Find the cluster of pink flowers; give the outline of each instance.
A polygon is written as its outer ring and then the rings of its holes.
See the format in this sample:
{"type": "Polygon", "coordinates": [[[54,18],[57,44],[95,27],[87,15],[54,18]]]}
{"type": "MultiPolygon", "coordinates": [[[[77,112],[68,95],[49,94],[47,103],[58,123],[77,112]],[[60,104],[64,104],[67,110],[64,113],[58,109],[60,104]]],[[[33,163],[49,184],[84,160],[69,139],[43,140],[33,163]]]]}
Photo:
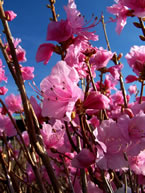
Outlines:
{"type": "MultiPolygon", "coordinates": [[[[115,173],[121,178],[121,183],[125,182],[122,174],[129,170],[137,182],[139,187],[145,183],[145,174],[144,170],[145,166],[145,99],[143,96],[143,89],[145,78],[145,46],[133,46],[125,57],[129,65],[136,75],[128,75],[126,78],[126,83],[130,83],[138,80],[142,85],[140,97],[137,97],[138,89],[136,85],[131,85],[128,89],[128,95],[123,87],[121,71],[123,67],[119,57],[116,53],[107,50],[101,47],[96,47],[91,45],[90,41],[97,41],[99,36],[94,33],[89,31],[96,25],[96,20],[87,27],[83,17],[78,10],[74,0],[68,0],[68,4],[64,8],[67,18],[59,21],[51,21],[48,25],[46,41],[56,41],[56,45],[49,43],[44,43],[39,46],[36,55],[36,61],[47,64],[54,52],[61,56],[61,58],[52,69],[51,73],[40,82],[40,90],[36,89],[39,94],[40,104],[32,95],[29,101],[31,111],[36,117],[38,122],[37,127],[40,125],[40,132],[36,136],[41,135],[47,155],[50,157],[52,165],[57,177],[62,176],[68,179],[67,183],[72,185],[75,192],[82,193],[81,189],[82,171],[86,176],[86,185],[89,193],[95,192],[102,193],[106,193],[102,186],[104,178],[114,191],[120,190],[114,180],[111,175],[115,173]],[[136,102],[129,100],[133,94],[136,102]],[[121,89],[118,89],[118,83],[121,83],[121,89]]],[[[23,116],[25,109],[22,104],[22,96],[11,94],[5,97],[5,106],[0,108],[0,136],[2,137],[4,132],[7,137],[17,136],[17,133],[13,123],[12,125],[11,119],[14,113],[23,116]],[[7,116],[6,108],[11,115],[7,116]]],[[[117,25],[116,32],[120,33],[125,25],[128,16],[136,16],[141,18],[145,16],[145,1],[117,0],[115,4],[107,8],[109,12],[116,15],[117,25]]],[[[12,38],[18,62],[26,62],[25,51],[19,44],[21,40],[12,38]]],[[[34,67],[25,67],[20,64],[20,69],[23,81],[34,79],[34,67]]],[[[36,153],[35,161],[39,166],[44,183],[51,184],[51,180],[47,174],[47,170],[39,159],[39,155],[36,153]]],[[[26,167],[28,178],[24,180],[32,184],[37,181],[32,167],[27,162],[26,167]]],[[[28,129],[21,134],[27,149],[32,149],[30,132],[28,129]]],[[[7,81],[2,63],[0,60],[0,82],[7,81]]],[[[5,13],[8,21],[14,19],[16,15],[10,11],[5,13]]],[[[11,50],[7,42],[5,45],[10,61],[12,59],[11,50]]],[[[6,94],[6,88],[0,86],[0,94],[6,94]]]]}

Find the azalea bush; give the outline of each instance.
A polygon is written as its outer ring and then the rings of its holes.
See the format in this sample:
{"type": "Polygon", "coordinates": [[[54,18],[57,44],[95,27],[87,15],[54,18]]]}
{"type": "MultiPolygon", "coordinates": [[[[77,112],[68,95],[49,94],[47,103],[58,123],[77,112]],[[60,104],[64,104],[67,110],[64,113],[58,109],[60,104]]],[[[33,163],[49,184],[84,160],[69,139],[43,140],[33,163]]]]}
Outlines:
{"type": "MultiPolygon", "coordinates": [[[[26,52],[20,45],[21,39],[15,37],[11,33],[9,24],[17,15],[12,11],[3,10],[3,1],[0,1],[0,17],[3,27],[3,33],[0,39],[0,48],[6,63],[18,89],[18,93],[8,93],[7,87],[2,83],[9,82],[5,72],[4,62],[0,59],[0,95],[5,96],[4,100],[0,99],[0,181],[0,188],[1,192],[40,192],[44,193],[48,192],[63,193],[103,193],[124,192],[141,193],[145,192],[145,98],[143,95],[145,75],[145,45],[137,46],[133,45],[125,56],[129,66],[132,70],[132,74],[128,74],[124,80],[122,74],[123,65],[121,61],[123,54],[111,51],[110,44],[107,35],[103,13],[100,18],[94,18],[91,23],[86,23],[84,18],[78,10],[74,0],[68,0],[68,4],[63,7],[66,14],[66,18],[60,19],[55,10],[55,0],[50,0],[48,7],[52,14],[52,19],[48,24],[48,28],[46,36],[47,43],[42,43],[38,48],[36,55],[36,62],[42,62],[46,65],[49,65],[49,61],[53,53],[59,55],[59,60],[48,75],[37,86],[33,81],[33,92],[38,94],[36,99],[34,96],[28,97],[25,87],[26,81],[34,79],[34,67],[20,64],[26,61],[26,52]],[[93,46],[93,42],[98,41],[99,37],[94,30],[98,23],[102,23],[106,41],[107,48],[93,46]],[[127,92],[125,88],[127,83],[131,83],[127,92]],[[20,118],[20,126],[16,118],[17,114],[20,118]],[[134,95],[135,101],[131,101],[131,95],[134,95]],[[140,83],[140,89],[136,87],[136,83],[140,83]]],[[[137,1],[127,0],[116,0],[113,5],[107,8],[108,12],[114,15],[108,22],[117,22],[116,31],[119,35],[126,24],[127,18],[131,17],[135,28],[143,32],[140,36],[141,42],[145,41],[145,29],[144,25],[145,17],[145,4],[144,0],[137,1]],[[134,18],[138,18],[138,22],[134,22],[134,18]]]]}

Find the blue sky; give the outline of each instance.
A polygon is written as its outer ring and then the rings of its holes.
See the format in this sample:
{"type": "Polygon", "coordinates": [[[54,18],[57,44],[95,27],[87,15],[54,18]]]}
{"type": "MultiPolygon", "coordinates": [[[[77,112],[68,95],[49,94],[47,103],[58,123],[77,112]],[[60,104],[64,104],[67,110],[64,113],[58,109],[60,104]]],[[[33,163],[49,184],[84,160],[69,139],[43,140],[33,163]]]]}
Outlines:
{"type": "MultiPolygon", "coordinates": [[[[45,66],[41,63],[36,63],[35,58],[36,52],[39,45],[46,42],[46,36],[47,26],[49,22],[49,18],[51,17],[51,11],[45,6],[50,2],[47,0],[37,0],[33,1],[27,0],[16,0],[12,1],[5,1],[4,6],[5,10],[12,10],[17,13],[17,17],[11,22],[9,22],[12,34],[16,38],[21,38],[22,40],[21,45],[26,51],[27,62],[23,64],[26,66],[30,65],[35,67],[35,78],[34,80],[38,86],[43,78],[49,74],[51,69],[60,58],[54,54],[49,63],[45,66]]],[[[125,56],[127,52],[129,52],[131,46],[136,45],[142,45],[143,43],[138,37],[141,33],[141,31],[133,26],[132,22],[137,21],[137,18],[130,18],[126,21],[128,22],[124,29],[120,35],[116,34],[115,29],[116,23],[107,23],[106,27],[111,46],[113,53],[115,50],[118,54],[121,53],[125,56]]],[[[103,1],[95,0],[76,0],[76,2],[78,9],[86,18],[87,20],[91,19],[92,13],[99,18],[100,18],[102,11],[105,16],[105,21],[108,21],[112,15],[107,12],[106,7],[111,5],[115,2],[112,0],[101,0],[103,1]]],[[[94,28],[94,29],[99,36],[99,40],[94,45],[98,47],[103,46],[101,47],[107,48],[101,23],[94,28]]],[[[67,5],[67,0],[56,0],[56,11],[60,16],[60,18],[65,18],[66,16],[62,6],[67,5]]],[[[7,87],[9,88],[9,92],[16,92],[17,88],[14,88],[14,84],[11,79],[9,71],[5,67],[6,71],[6,75],[8,76],[8,83],[7,87]]],[[[125,78],[127,74],[132,74],[132,70],[128,68],[128,63],[127,65],[126,59],[122,58],[121,62],[124,64],[124,68],[123,73],[125,78]]],[[[28,93],[29,97],[33,93],[32,89],[27,86],[28,93]]]]}

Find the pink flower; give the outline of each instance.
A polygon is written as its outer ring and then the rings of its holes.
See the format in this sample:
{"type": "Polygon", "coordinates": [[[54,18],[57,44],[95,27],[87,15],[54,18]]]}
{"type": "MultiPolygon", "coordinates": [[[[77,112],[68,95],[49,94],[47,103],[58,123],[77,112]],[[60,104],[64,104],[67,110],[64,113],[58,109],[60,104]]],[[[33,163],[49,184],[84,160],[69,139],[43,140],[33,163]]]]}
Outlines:
{"type": "Polygon", "coordinates": [[[11,137],[17,134],[16,131],[16,130],[13,125],[10,119],[10,118],[5,115],[0,114],[0,134],[1,136],[3,132],[9,137],[11,137]]]}
{"type": "Polygon", "coordinates": [[[71,118],[71,113],[77,100],[82,97],[82,91],[77,85],[78,80],[79,82],[79,77],[75,69],[68,66],[65,61],[59,61],[56,65],[52,70],[51,75],[43,79],[43,80],[40,85],[43,96],[44,97],[42,107],[42,116],[46,116],[55,118],[60,119],[70,120],[71,118]]]}
{"type": "Polygon", "coordinates": [[[131,95],[134,94],[138,93],[137,92],[137,86],[135,85],[131,85],[128,90],[131,95]]]}
{"type": "Polygon", "coordinates": [[[109,102],[110,102],[109,98],[104,95],[99,93],[100,92],[92,91],[91,90],[90,94],[89,94],[84,102],[84,108],[89,109],[99,109],[97,110],[105,109],[109,108],[109,102]]]}
{"type": "Polygon", "coordinates": [[[22,104],[21,97],[22,96],[18,95],[11,94],[5,98],[5,102],[7,106],[8,109],[13,112],[21,112],[23,109],[22,104]]]}
{"type": "Polygon", "coordinates": [[[7,20],[10,21],[12,21],[14,19],[16,19],[14,18],[18,15],[12,11],[5,11],[5,15],[7,20]]]}
{"type": "Polygon", "coordinates": [[[124,82],[129,83],[131,83],[138,80],[139,79],[135,76],[133,75],[129,75],[126,77],[126,81],[124,82]]]}
{"type": "Polygon", "coordinates": [[[145,150],[143,151],[142,151],[136,156],[129,157],[129,163],[131,170],[135,172],[135,174],[140,175],[141,175],[145,176],[145,150]]]}
{"type": "Polygon", "coordinates": [[[99,152],[96,153],[98,154],[97,157],[96,162],[99,168],[100,167],[102,169],[120,169],[124,167],[127,167],[127,162],[124,157],[124,152],[127,146],[127,142],[123,137],[121,131],[116,122],[110,119],[108,120],[104,120],[98,128],[98,132],[95,132],[96,141],[103,147],[102,145],[103,143],[106,148],[107,149],[101,149],[104,150],[101,154],[101,150],[99,148],[99,152]]]}
{"type": "Polygon", "coordinates": [[[57,148],[63,145],[64,141],[64,135],[65,131],[60,129],[59,131],[55,132],[53,132],[51,125],[44,123],[42,126],[41,134],[42,134],[44,141],[45,144],[47,149],[49,150],[51,148],[57,148]]]}
{"type": "Polygon", "coordinates": [[[122,2],[123,1],[116,1],[117,4],[111,5],[113,6],[107,7],[107,9],[108,11],[116,16],[116,20],[113,21],[116,21],[117,20],[116,32],[119,34],[120,34],[126,24],[127,17],[128,13],[128,8],[125,6],[124,5],[122,2]]]}
{"type": "Polygon", "coordinates": [[[143,72],[144,74],[145,66],[145,46],[133,46],[132,48],[131,46],[130,53],[129,53],[124,57],[126,58],[128,63],[133,70],[137,75],[142,77],[143,79],[142,74],[143,72]]]}
{"type": "Polygon", "coordinates": [[[30,80],[34,78],[34,73],[33,75],[34,69],[34,67],[26,66],[28,67],[21,67],[21,71],[23,80],[30,80]]]}
{"type": "Polygon", "coordinates": [[[67,15],[67,19],[71,27],[72,33],[72,34],[76,34],[80,36],[82,36],[86,39],[90,40],[94,40],[94,41],[98,40],[98,36],[93,33],[95,32],[89,32],[88,29],[94,27],[95,25],[95,23],[91,24],[90,26],[86,26],[86,24],[84,20],[84,18],[81,14],[77,9],[77,7],[74,0],[68,0],[68,5],[63,7],[65,10],[67,15]]]}
{"type": "Polygon", "coordinates": [[[62,21],[58,21],[56,22],[52,21],[52,22],[48,24],[47,36],[46,40],[51,40],[59,42],[61,42],[65,41],[71,37],[72,33],[72,29],[71,29],[72,27],[68,21],[69,20],[60,20],[62,21]]]}
{"type": "Polygon", "coordinates": [[[78,168],[86,168],[90,166],[91,164],[95,163],[95,155],[89,150],[85,148],[83,149],[82,149],[80,153],[76,155],[72,161],[72,166],[78,168]]]}
{"type": "Polygon", "coordinates": [[[145,1],[143,0],[120,0],[123,4],[129,8],[134,11],[133,14],[134,15],[138,17],[145,17],[145,1]]]}
{"type": "Polygon", "coordinates": [[[0,95],[5,95],[7,93],[8,89],[5,87],[0,87],[0,95]]]}
{"type": "Polygon", "coordinates": [[[34,110],[39,122],[41,123],[42,122],[42,118],[41,111],[42,111],[40,105],[38,104],[36,99],[32,96],[30,98],[30,102],[34,110]]]}
{"type": "Polygon", "coordinates": [[[43,43],[45,44],[41,44],[38,49],[36,55],[36,61],[38,62],[42,62],[43,60],[44,64],[47,64],[51,57],[55,49],[55,46],[53,44],[47,43],[43,43]]]}
{"type": "MultiPolygon", "coordinates": [[[[25,58],[26,52],[19,44],[21,41],[22,40],[18,38],[14,39],[13,37],[13,42],[15,49],[18,61],[19,62],[25,62],[26,60],[26,56],[25,58]]],[[[5,46],[6,46],[6,50],[10,58],[12,58],[10,49],[8,43],[6,43],[5,46]]]]}
{"type": "Polygon", "coordinates": [[[119,80],[121,71],[123,67],[123,64],[120,64],[113,66],[107,69],[108,72],[110,72],[114,79],[119,80]]]}
{"type": "Polygon", "coordinates": [[[111,59],[113,56],[115,54],[110,51],[106,50],[101,47],[99,48],[95,48],[96,53],[91,57],[90,62],[92,65],[95,65],[97,70],[102,68],[106,67],[108,63],[111,59]]]}

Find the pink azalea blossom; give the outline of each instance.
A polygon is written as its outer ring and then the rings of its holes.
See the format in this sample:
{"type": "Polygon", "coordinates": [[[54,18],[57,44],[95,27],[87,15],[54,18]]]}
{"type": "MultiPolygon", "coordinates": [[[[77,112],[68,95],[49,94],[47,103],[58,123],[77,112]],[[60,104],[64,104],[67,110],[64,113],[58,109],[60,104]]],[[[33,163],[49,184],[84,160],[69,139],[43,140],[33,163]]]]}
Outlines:
{"type": "Polygon", "coordinates": [[[30,98],[30,102],[38,119],[39,122],[41,123],[43,121],[41,113],[42,110],[39,104],[38,104],[36,99],[32,96],[30,98]]]}
{"type": "Polygon", "coordinates": [[[34,67],[26,66],[28,67],[21,67],[21,71],[23,80],[30,80],[34,78],[34,73],[33,73],[34,71],[34,67]]]}
{"type": "Polygon", "coordinates": [[[143,0],[120,0],[123,4],[132,10],[133,10],[133,15],[137,16],[138,17],[145,17],[145,1],[143,0]]]}
{"type": "Polygon", "coordinates": [[[138,80],[139,79],[135,76],[133,75],[129,75],[126,77],[126,81],[124,82],[129,83],[131,83],[138,80]]]}
{"type": "Polygon", "coordinates": [[[122,2],[123,1],[119,1],[119,0],[115,2],[117,3],[109,7],[107,7],[108,12],[109,12],[115,15],[116,16],[116,20],[113,21],[116,21],[117,20],[116,32],[119,34],[120,34],[126,24],[127,17],[128,13],[128,8],[125,6],[124,5],[122,2]]]}
{"type": "Polygon", "coordinates": [[[5,11],[5,15],[7,20],[10,21],[12,21],[14,19],[16,19],[14,18],[18,15],[17,14],[10,10],[11,11],[5,11]]]}
{"type": "Polygon", "coordinates": [[[43,60],[44,64],[47,64],[51,57],[55,49],[55,46],[53,44],[47,43],[43,43],[45,44],[41,44],[38,49],[36,55],[36,61],[38,62],[42,62],[43,60]]]}
{"type": "Polygon", "coordinates": [[[123,64],[118,64],[120,65],[116,65],[111,67],[106,70],[109,72],[110,72],[114,79],[119,80],[121,71],[123,67],[123,64]]]}
{"type": "Polygon", "coordinates": [[[141,175],[145,176],[145,150],[143,151],[142,151],[136,156],[129,157],[129,163],[131,170],[135,172],[135,174],[140,175],[141,175]]]}
{"type": "Polygon", "coordinates": [[[131,46],[130,52],[124,57],[126,58],[129,65],[138,76],[140,76],[145,69],[145,46],[133,46],[132,48],[131,46]]]}
{"type": "Polygon", "coordinates": [[[21,97],[22,96],[18,95],[11,94],[5,98],[5,102],[7,106],[8,109],[13,112],[21,112],[23,109],[22,104],[21,97]]]}
{"type": "Polygon", "coordinates": [[[89,150],[85,148],[83,149],[82,149],[80,153],[76,155],[72,161],[72,166],[78,168],[86,168],[90,166],[91,164],[95,163],[95,155],[89,150]]]}
{"type": "Polygon", "coordinates": [[[64,130],[60,130],[56,132],[53,132],[51,125],[44,123],[42,126],[41,134],[42,134],[46,148],[49,150],[51,148],[57,148],[63,145],[64,141],[64,130]]]}
{"type": "Polygon", "coordinates": [[[4,87],[0,87],[0,95],[5,95],[7,93],[8,89],[7,88],[3,86],[4,87]]]}
{"type": "Polygon", "coordinates": [[[131,85],[128,89],[129,92],[132,96],[132,94],[136,94],[137,92],[137,86],[135,85],[131,85]]]}
{"type": "Polygon", "coordinates": [[[114,54],[115,53],[113,53],[110,51],[106,50],[101,47],[99,48],[95,48],[96,53],[93,55],[92,56],[90,60],[90,62],[93,66],[94,64],[97,70],[102,68],[106,67],[108,63],[112,58],[114,54]]]}
{"type": "Polygon", "coordinates": [[[109,98],[104,95],[99,93],[100,92],[92,91],[91,90],[90,94],[89,94],[84,102],[84,108],[89,109],[97,109],[102,110],[100,109],[105,109],[109,108],[109,102],[110,102],[109,98]]]}
{"type": "Polygon", "coordinates": [[[0,136],[4,135],[3,134],[3,132],[9,137],[15,136],[17,133],[16,132],[16,128],[15,130],[14,126],[11,121],[9,117],[5,115],[0,114],[0,136]]]}
{"type": "Polygon", "coordinates": [[[59,42],[61,42],[65,41],[71,37],[72,33],[72,29],[71,29],[72,27],[68,21],[69,20],[62,20],[60,21],[56,21],[58,22],[52,21],[52,22],[48,24],[47,36],[46,40],[51,40],[59,42]]]}
{"type": "Polygon", "coordinates": [[[44,117],[46,116],[55,118],[60,119],[70,120],[71,118],[71,113],[77,100],[82,97],[82,91],[77,85],[78,80],[79,82],[79,77],[75,69],[68,66],[65,61],[59,61],[53,68],[50,76],[44,78],[40,85],[43,96],[44,97],[42,107],[42,114],[44,117]]]}
{"type": "MultiPolygon", "coordinates": [[[[99,150],[96,161],[97,165],[102,169],[120,169],[123,167],[127,167],[127,162],[124,157],[124,152],[127,146],[127,142],[123,137],[121,131],[116,122],[110,119],[108,120],[104,120],[98,128],[98,131],[94,133],[96,138],[96,141],[100,143],[101,142],[106,147],[102,153],[100,148],[99,150]]],[[[101,146],[103,147],[102,144],[101,146]]]]}
{"type": "MultiPolygon", "coordinates": [[[[19,62],[25,62],[26,60],[26,56],[25,58],[26,52],[19,44],[21,41],[22,40],[18,38],[14,39],[13,37],[13,42],[15,49],[18,61],[19,62]]],[[[8,43],[6,43],[5,46],[6,46],[6,50],[10,58],[12,58],[10,50],[8,43]]]]}
{"type": "Polygon", "coordinates": [[[95,25],[94,23],[89,26],[86,26],[86,24],[83,17],[79,11],[78,12],[77,7],[74,0],[68,0],[68,5],[63,7],[65,10],[67,15],[67,19],[70,25],[72,30],[72,34],[76,34],[80,36],[82,36],[86,39],[90,40],[94,40],[94,41],[98,40],[98,36],[93,33],[95,32],[89,32],[88,29],[94,27],[95,25]]]}

